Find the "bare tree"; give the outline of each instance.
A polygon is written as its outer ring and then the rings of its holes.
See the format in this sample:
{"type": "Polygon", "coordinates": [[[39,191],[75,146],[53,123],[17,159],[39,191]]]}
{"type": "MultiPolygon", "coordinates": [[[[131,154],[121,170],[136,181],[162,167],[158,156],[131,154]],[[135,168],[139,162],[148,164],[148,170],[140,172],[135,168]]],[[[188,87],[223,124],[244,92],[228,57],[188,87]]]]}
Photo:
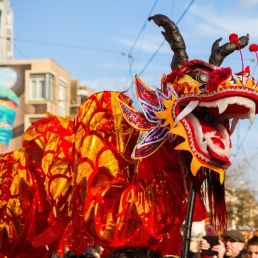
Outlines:
{"type": "Polygon", "coordinates": [[[253,227],[258,228],[258,202],[255,195],[255,191],[251,189],[247,182],[244,179],[244,171],[249,168],[243,168],[248,165],[248,162],[244,161],[240,163],[245,165],[242,167],[236,167],[228,171],[227,170],[225,181],[227,213],[228,219],[228,227],[242,227],[247,226],[251,228],[253,227]]]}

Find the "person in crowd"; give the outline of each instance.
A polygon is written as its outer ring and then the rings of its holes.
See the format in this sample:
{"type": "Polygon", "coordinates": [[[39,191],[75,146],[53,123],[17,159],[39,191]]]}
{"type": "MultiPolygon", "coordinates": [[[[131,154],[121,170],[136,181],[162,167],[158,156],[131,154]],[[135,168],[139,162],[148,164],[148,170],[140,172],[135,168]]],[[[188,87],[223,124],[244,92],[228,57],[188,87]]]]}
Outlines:
{"type": "Polygon", "coordinates": [[[70,256],[68,257],[71,258],[93,258],[95,257],[90,254],[86,253],[84,254],[78,254],[80,255],[73,254],[70,256]]]}
{"type": "Polygon", "coordinates": [[[199,243],[199,257],[202,256],[201,251],[203,250],[207,250],[211,248],[211,250],[217,252],[217,258],[242,258],[244,253],[245,242],[245,238],[243,234],[236,230],[230,230],[228,231],[222,235],[218,245],[215,245],[211,247],[209,243],[204,239],[201,239],[199,243]]]}
{"type": "Polygon", "coordinates": [[[254,236],[248,240],[246,247],[246,258],[258,258],[258,236],[254,236]]]}
{"type": "Polygon", "coordinates": [[[91,247],[86,250],[86,253],[93,255],[95,258],[101,258],[101,256],[104,250],[104,248],[99,245],[95,245],[91,247]]]}
{"type": "Polygon", "coordinates": [[[101,256],[104,250],[104,248],[99,245],[95,245],[89,248],[82,254],[77,255],[75,254],[70,250],[67,251],[65,257],[66,258],[74,258],[76,257],[81,258],[85,257],[90,258],[101,258],[101,256]]]}
{"type": "Polygon", "coordinates": [[[144,246],[134,247],[129,246],[125,246],[123,247],[119,247],[114,249],[108,254],[108,258],[162,258],[162,257],[161,253],[158,252],[150,249],[150,248],[144,246]]]}
{"type": "Polygon", "coordinates": [[[48,258],[59,258],[59,257],[56,252],[52,252],[54,253],[50,254],[48,258]]]}

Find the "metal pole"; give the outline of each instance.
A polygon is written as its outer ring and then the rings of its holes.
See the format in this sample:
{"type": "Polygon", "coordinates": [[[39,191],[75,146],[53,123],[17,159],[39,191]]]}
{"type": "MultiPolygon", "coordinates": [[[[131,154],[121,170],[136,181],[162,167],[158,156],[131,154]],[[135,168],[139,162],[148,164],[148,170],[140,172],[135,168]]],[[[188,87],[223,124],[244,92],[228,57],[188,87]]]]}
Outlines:
{"type": "Polygon", "coordinates": [[[191,183],[190,187],[190,191],[188,200],[187,215],[186,213],[185,227],[183,237],[183,241],[181,258],[188,258],[189,256],[189,249],[191,238],[192,221],[194,208],[195,201],[196,195],[195,190],[193,186],[193,183],[191,183]]]}

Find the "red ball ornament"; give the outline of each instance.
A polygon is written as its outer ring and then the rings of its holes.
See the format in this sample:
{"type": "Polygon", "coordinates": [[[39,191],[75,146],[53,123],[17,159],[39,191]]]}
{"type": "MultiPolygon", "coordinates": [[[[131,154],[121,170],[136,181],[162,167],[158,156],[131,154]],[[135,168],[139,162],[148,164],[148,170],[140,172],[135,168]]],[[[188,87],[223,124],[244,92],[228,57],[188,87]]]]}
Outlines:
{"type": "Polygon", "coordinates": [[[257,52],[258,50],[258,45],[256,44],[251,44],[249,47],[250,52],[257,52]]]}
{"type": "Polygon", "coordinates": [[[232,33],[231,35],[230,33],[229,40],[231,43],[236,43],[237,45],[238,41],[238,35],[234,33],[232,33]]]}

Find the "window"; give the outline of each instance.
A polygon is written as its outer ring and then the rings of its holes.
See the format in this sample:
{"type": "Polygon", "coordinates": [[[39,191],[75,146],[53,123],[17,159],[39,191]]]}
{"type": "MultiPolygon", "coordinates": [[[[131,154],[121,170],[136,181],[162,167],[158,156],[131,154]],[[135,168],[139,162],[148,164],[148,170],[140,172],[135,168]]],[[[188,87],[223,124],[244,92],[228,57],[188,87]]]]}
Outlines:
{"type": "Polygon", "coordinates": [[[65,116],[66,114],[66,90],[67,84],[64,80],[60,79],[59,82],[59,92],[58,90],[59,94],[59,115],[61,116],[65,116]]]}
{"type": "Polygon", "coordinates": [[[11,50],[11,41],[12,40],[8,39],[6,41],[6,50],[7,52],[11,52],[12,48],[11,50]]]}
{"type": "Polygon", "coordinates": [[[54,98],[54,76],[51,74],[32,74],[30,75],[29,90],[29,99],[32,100],[53,100],[54,98]]]}
{"type": "Polygon", "coordinates": [[[88,93],[87,89],[83,88],[80,88],[77,93],[78,98],[78,102],[81,104],[82,103],[87,99],[89,94],[88,93]]]}
{"type": "Polygon", "coordinates": [[[40,116],[38,117],[29,115],[25,115],[25,122],[24,129],[25,131],[30,127],[32,123],[41,119],[43,119],[46,117],[44,116],[40,116]]]}
{"type": "MultiPolygon", "coordinates": [[[[0,11],[0,27],[1,29],[2,16],[2,11],[0,11]]],[[[0,29],[0,33],[1,35],[1,31],[0,29]]]]}
{"type": "Polygon", "coordinates": [[[6,30],[6,35],[9,40],[11,37],[11,30],[12,29],[8,28],[6,30]]]}
{"type": "Polygon", "coordinates": [[[31,117],[33,118],[29,118],[29,125],[33,124],[32,123],[41,119],[45,117],[31,117]]]}
{"type": "Polygon", "coordinates": [[[54,76],[51,74],[47,75],[49,76],[49,98],[50,100],[54,100],[54,76]]]}

